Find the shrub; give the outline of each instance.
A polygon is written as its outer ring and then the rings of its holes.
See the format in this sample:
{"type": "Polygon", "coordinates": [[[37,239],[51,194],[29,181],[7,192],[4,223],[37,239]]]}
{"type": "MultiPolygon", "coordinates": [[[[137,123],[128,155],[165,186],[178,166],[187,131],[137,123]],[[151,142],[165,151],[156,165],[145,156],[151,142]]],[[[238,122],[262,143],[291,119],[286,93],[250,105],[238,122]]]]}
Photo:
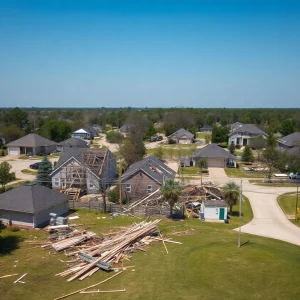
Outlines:
{"type": "Polygon", "coordinates": [[[7,148],[6,144],[5,146],[4,144],[2,147],[3,150],[6,150],[7,148]]]}
{"type": "Polygon", "coordinates": [[[6,187],[1,187],[0,190],[0,194],[4,193],[6,191],[5,188],[6,187]]]}
{"type": "Polygon", "coordinates": [[[0,155],[5,156],[4,150],[2,150],[2,154],[0,155]]]}
{"type": "Polygon", "coordinates": [[[122,134],[118,132],[112,131],[113,130],[106,132],[106,138],[109,143],[120,143],[123,139],[124,138],[122,134]]]}
{"type": "Polygon", "coordinates": [[[242,146],[240,145],[236,145],[235,148],[237,149],[241,149],[242,146]]]}
{"type": "Polygon", "coordinates": [[[119,189],[117,186],[116,188],[108,192],[108,198],[110,202],[117,203],[119,200],[119,189]]]}
{"type": "Polygon", "coordinates": [[[10,227],[8,230],[12,232],[16,232],[20,231],[20,228],[17,226],[12,226],[14,227],[10,227]]]}
{"type": "Polygon", "coordinates": [[[173,139],[169,139],[168,142],[168,144],[176,144],[176,141],[173,139]]]}

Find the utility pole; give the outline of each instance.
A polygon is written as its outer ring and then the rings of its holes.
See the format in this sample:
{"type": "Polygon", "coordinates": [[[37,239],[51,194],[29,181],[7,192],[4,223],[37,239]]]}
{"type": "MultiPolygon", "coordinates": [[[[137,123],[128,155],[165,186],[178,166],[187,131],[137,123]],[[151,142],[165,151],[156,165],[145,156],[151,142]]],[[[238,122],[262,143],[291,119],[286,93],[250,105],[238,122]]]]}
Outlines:
{"type": "Polygon", "coordinates": [[[295,221],[298,221],[298,216],[297,212],[298,204],[298,184],[297,186],[296,201],[295,216],[295,221]]]}
{"type": "Polygon", "coordinates": [[[239,228],[238,241],[238,248],[242,247],[241,246],[241,234],[242,218],[242,179],[241,182],[240,189],[239,210],[239,216],[240,224],[239,228]]]}
{"type": "Polygon", "coordinates": [[[122,188],[121,190],[122,186],[121,181],[122,169],[121,158],[119,158],[119,199],[121,206],[122,204],[122,188]]]}

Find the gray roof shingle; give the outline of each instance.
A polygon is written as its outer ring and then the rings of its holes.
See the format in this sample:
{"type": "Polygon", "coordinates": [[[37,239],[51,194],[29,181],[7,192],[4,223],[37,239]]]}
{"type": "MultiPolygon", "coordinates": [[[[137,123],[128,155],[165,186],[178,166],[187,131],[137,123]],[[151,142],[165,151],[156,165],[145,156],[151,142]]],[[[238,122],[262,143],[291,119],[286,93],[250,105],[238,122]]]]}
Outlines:
{"type": "Polygon", "coordinates": [[[227,207],[227,205],[226,201],[222,200],[206,200],[202,203],[204,203],[205,207],[227,207]]]}
{"type": "Polygon", "coordinates": [[[148,157],[147,157],[142,160],[135,163],[130,166],[127,170],[121,177],[122,181],[127,179],[135,174],[140,171],[142,171],[147,174],[155,180],[161,184],[162,184],[164,179],[168,178],[170,179],[174,179],[176,174],[176,172],[171,169],[155,156],[153,155],[148,157]]]}
{"type": "Polygon", "coordinates": [[[234,156],[230,153],[221,147],[216,144],[208,144],[208,145],[204,147],[193,152],[192,157],[197,158],[216,158],[231,159],[235,159],[235,156],[234,156]]]}
{"type": "Polygon", "coordinates": [[[264,131],[260,129],[256,126],[252,124],[243,124],[236,126],[233,130],[229,135],[229,137],[237,133],[244,133],[253,135],[258,136],[262,135],[264,136],[268,136],[264,131]]]}
{"type": "Polygon", "coordinates": [[[278,142],[288,147],[292,147],[300,145],[300,132],[295,132],[293,133],[288,135],[278,140],[278,142]]]}
{"type": "Polygon", "coordinates": [[[68,147],[73,148],[71,147],[84,148],[89,148],[89,144],[83,140],[79,138],[70,138],[66,140],[59,143],[57,144],[60,146],[64,147],[68,147]]]}
{"type": "Polygon", "coordinates": [[[178,130],[169,136],[169,138],[172,138],[174,136],[178,139],[185,135],[186,136],[191,139],[194,138],[194,134],[193,134],[189,132],[183,128],[182,128],[178,130]]]}
{"type": "Polygon", "coordinates": [[[57,145],[57,143],[34,133],[31,133],[27,135],[8,144],[7,145],[8,147],[12,146],[21,147],[35,147],[48,146],[52,146],[57,145]]]}
{"type": "Polygon", "coordinates": [[[70,198],[70,196],[60,193],[54,190],[44,186],[35,184],[26,184],[8,191],[0,195],[0,209],[5,210],[28,213],[33,214],[47,209],[60,203],[68,201],[70,198]]]}

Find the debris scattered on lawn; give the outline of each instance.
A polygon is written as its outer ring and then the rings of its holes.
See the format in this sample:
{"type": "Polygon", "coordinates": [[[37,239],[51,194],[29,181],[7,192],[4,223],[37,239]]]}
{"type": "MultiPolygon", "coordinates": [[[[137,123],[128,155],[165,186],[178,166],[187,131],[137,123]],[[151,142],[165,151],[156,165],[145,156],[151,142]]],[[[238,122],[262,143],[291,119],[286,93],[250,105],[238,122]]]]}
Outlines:
{"type": "Polygon", "coordinates": [[[9,277],[16,276],[19,274],[8,274],[10,275],[5,275],[0,277],[0,279],[3,279],[9,277]]]}
{"type": "Polygon", "coordinates": [[[127,290],[123,289],[121,290],[113,290],[103,291],[99,290],[89,291],[82,291],[79,293],[83,294],[98,293],[109,293],[120,292],[124,292],[127,290]]]}
{"type": "Polygon", "coordinates": [[[22,282],[21,279],[22,279],[28,274],[26,273],[24,274],[16,280],[15,279],[14,283],[24,283],[26,282],[22,282]]]}
{"type": "Polygon", "coordinates": [[[180,244],[180,242],[176,242],[162,237],[157,226],[160,220],[136,223],[128,227],[123,227],[116,229],[109,233],[104,234],[102,238],[91,232],[81,231],[73,228],[71,232],[71,226],[67,231],[65,228],[55,229],[55,233],[51,232],[50,239],[52,240],[51,247],[57,252],[62,252],[69,257],[71,256],[75,258],[67,261],[68,265],[67,269],[55,276],[66,277],[72,276],[66,281],[70,282],[76,279],[82,280],[92,275],[100,269],[106,271],[112,271],[129,269],[135,266],[125,266],[124,261],[130,261],[130,254],[136,251],[141,251],[145,252],[148,246],[153,242],[162,241],[167,254],[169,252],[166,246],[166,242],[180,244]],[[118,266],[119,262],[123,264],[118,266]]]}
{"type": "Polygon", "coordinates": [[[70,220],[80,219],[79,218],[79,216],[72,216],[67,218],[70,220]]]}
{"type": "Polygon", "coordinates": [[[174,235],[179,236],[192,235],[196,232],[195,231],[194,229],[189,229],[187,230],[175,232],[171,232],[167,234],[169,235],[174,235]]]}

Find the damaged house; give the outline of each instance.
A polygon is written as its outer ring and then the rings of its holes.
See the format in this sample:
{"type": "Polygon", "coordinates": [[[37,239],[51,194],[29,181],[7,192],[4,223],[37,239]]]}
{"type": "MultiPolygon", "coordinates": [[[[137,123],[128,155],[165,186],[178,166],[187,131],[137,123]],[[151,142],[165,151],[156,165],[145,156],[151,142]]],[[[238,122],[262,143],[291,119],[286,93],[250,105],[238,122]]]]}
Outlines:
{"type": "Polygon", "coordinates": [[[175,179],[176,172],[171,169],[155,156],[150,156],[131,165],[127,170],[121,177],[122,191],[122,198],[126,198],[128,200],[138,200],[143,198],[151,194],[160,189],[165,180],[171,179],[175,179]]]}
{"type": "Polygon", "coordinates": [[[115,157],[110,150],[106,149],[71,148],[66,151],[62,152],[55,169],[51,174],[52,178],[52,188],[67,193],[71,190],[76,191],[78,197],[80,193],[100,193],[112,184],[117,176],[117,169],[115,157]]]}

